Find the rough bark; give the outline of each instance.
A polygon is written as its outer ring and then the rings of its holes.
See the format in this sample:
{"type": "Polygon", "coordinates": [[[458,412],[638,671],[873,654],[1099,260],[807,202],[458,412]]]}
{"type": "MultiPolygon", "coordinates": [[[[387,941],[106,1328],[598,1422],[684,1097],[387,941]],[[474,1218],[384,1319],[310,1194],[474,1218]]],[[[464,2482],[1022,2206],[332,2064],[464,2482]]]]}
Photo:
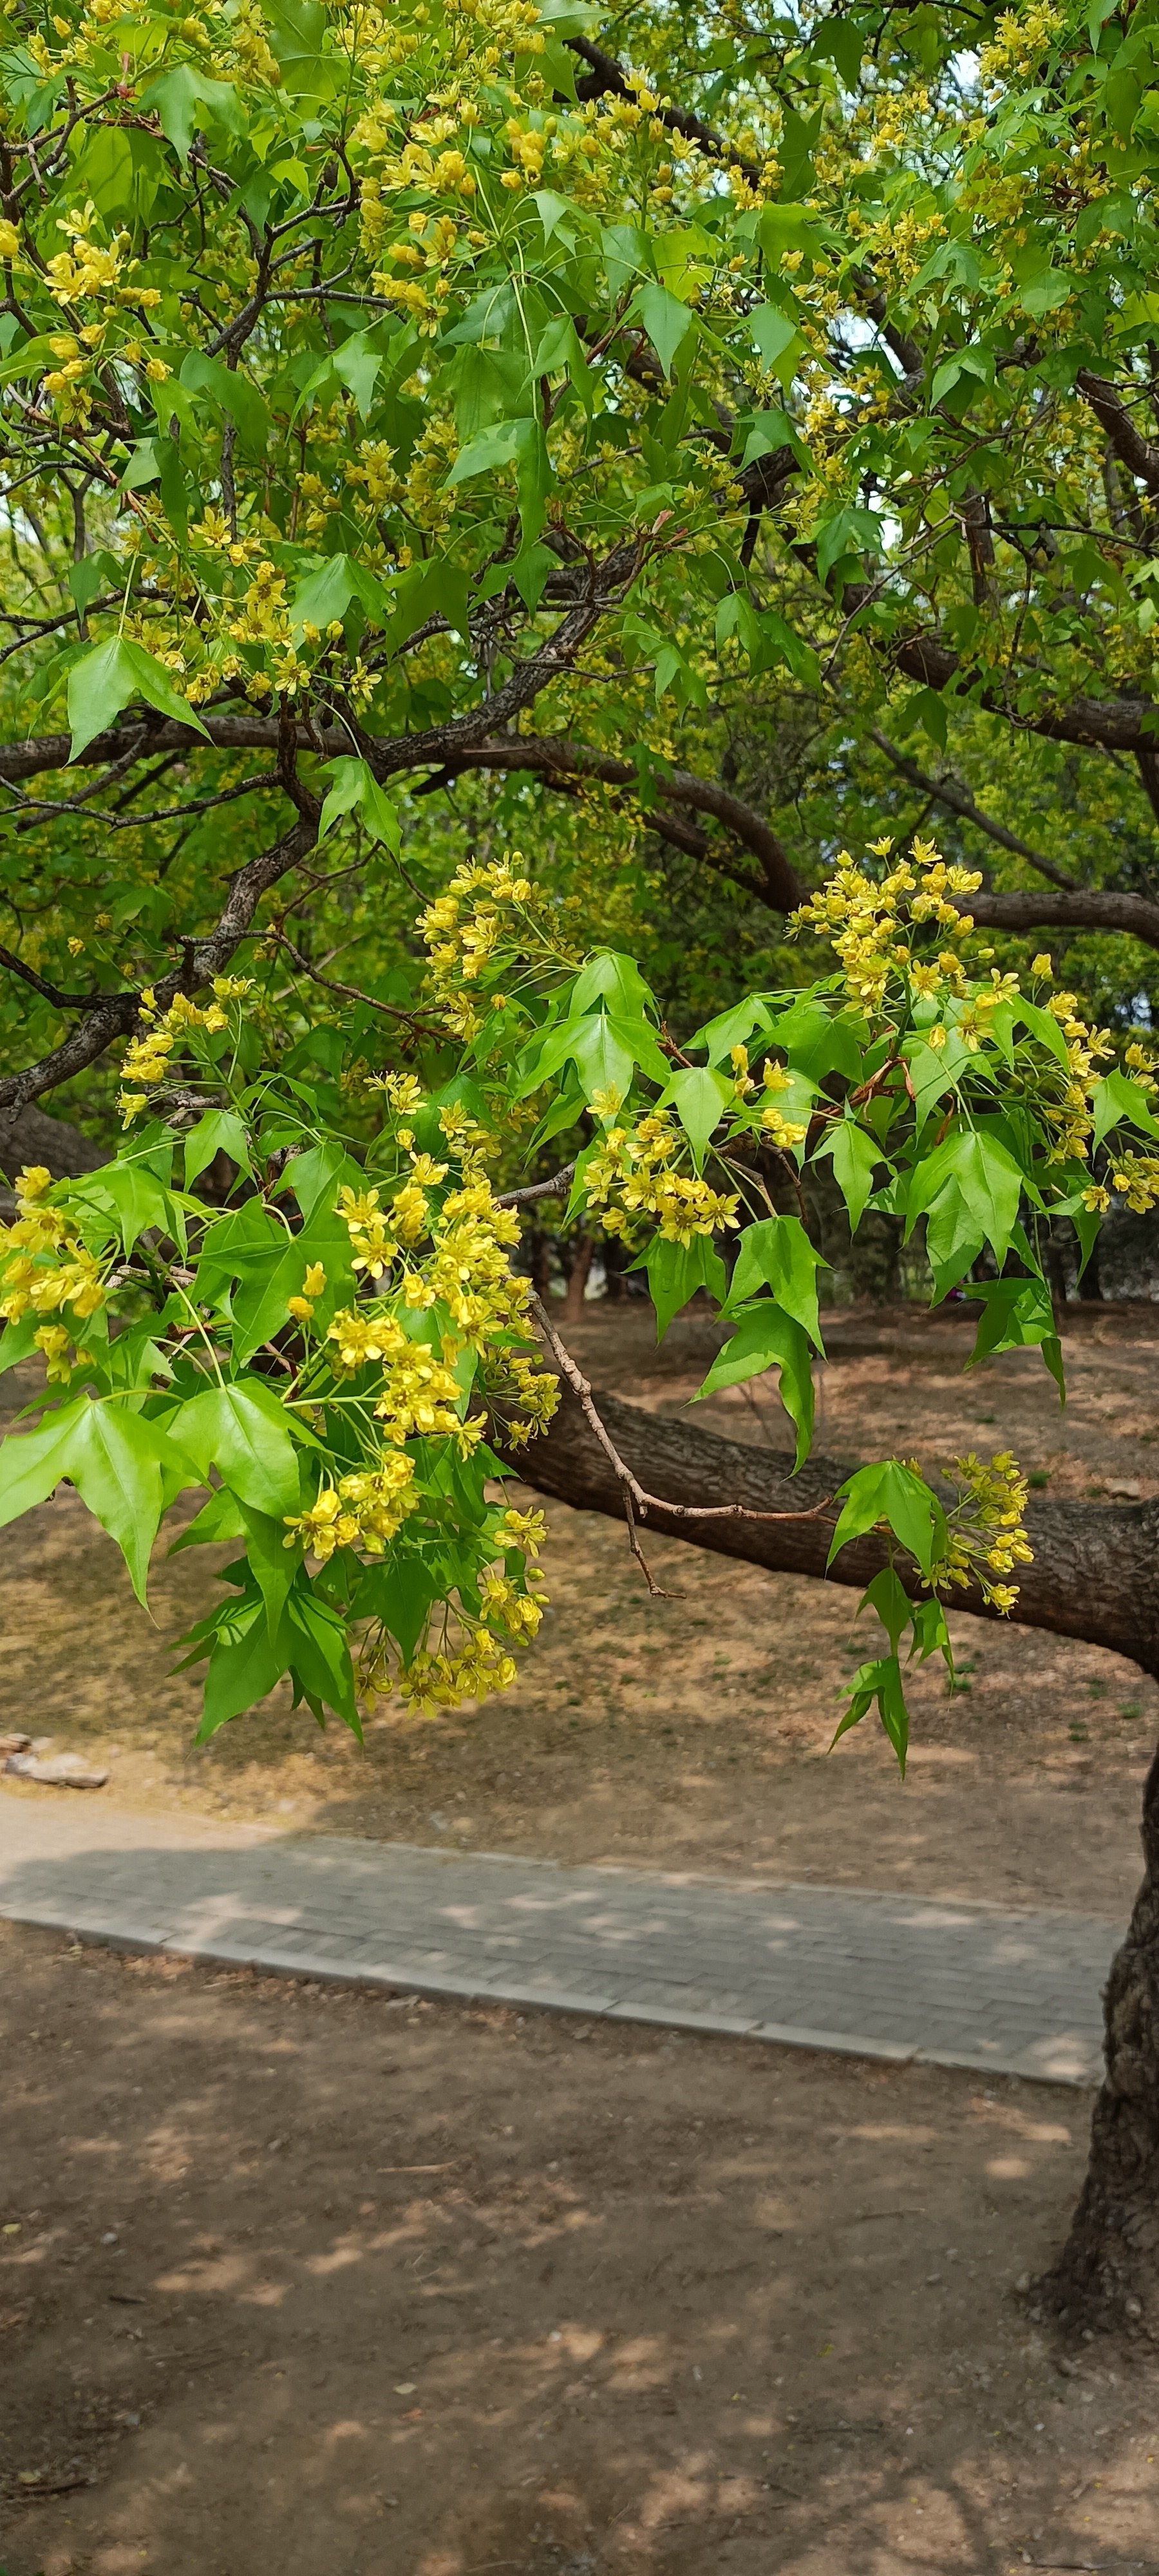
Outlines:
{"type": "MultiPolygon", "coordinates": [[[[1036,1499],[1026,1517],[1035,1563],[1022,1569],[1017,1622],[1084,1639],[1159,1671],[1159,1502],[1119,1506],[1036,1499]]],[[[595,1404],[621,1456],[648,1491],[685,1506],[740,1503],[753,1512],[804,1512],[832,1495],[856,1462],[815,1454],[796,1477],[790,1455],[730,1441],[683,1420],[656,1416],[599,1390],[595,1404]]],[[[566,1391],[548,1432],[519,1454],[519,1472],[530,1484],[575,1506],[624,1518],[623,1497],[612,1466],[590,1429],[576,1400],[566,1391]]],[[[643,1528],[776,1569],[823,1577],[831,1532],[822,1520],[688,1522],[651,1509],[643,1528]]],[[[887,1559],[885,1541],[873,1535],[843,1550],[827,1580],[861,1588],[887,1559]]],[[[955,1607],[988,1616],[979,1594],[957,1593],[955,1607]]]]}
{"type": "Polygon", "coordinates": [[[1068,2326],[1113,2326],[1159,2339],[1159,1754],[1155,1755],[1145,1786],[1142,1823],[1144,1872],[1127,1935],[1113,1961],[1104,1998],[1105,2075],[1094,2109],[1088,2170],[1066,2243],[1054,2267],[1036,2287],[1037,2298],[1068,2326]]]}
{"type": "Polygon", "coordinates": [[[71,1123],[53,1117],[31,1105],[12,1117],[0,1112],[0,1180],[12,1181],[24,1166],[43,1166],[49,1170],[54,1180],[75,1176],[96,1169],[108,1159],[107,1148],[93,1142],[71,1123]]]}
{"type": "MultiPolygon", "coordinates": [[[[1088,2322],[1159,2340],[1159,1753],[1145,1788],[1142,1826],[1145,1872],[1126,1939],[1114,1959],[1105,1996],[1105,2076],[1094,2110],[1088,2173],[1067,2242],[1035,2294],[1070,2330],[1088,2322]]],[[[1049,1500],[1033,1504],[1026,1518],[1035,1562],[1022,1570],[1015,1620],[1125,1654],[1159,1679],[1159,1502],[1121,1507],[1049,1500]]],[[[677,1419],[658,1418],[603,1392],[596,1395],[596,1407],[620,1455],[648,1492],[684,1504],[741,1503],[753,1512],[805,1511],[834,1492],[853,1463],[815,1455],[795,1478],[789,1456],[734,1443],[677,1419]]],[[[574,1506],[624,1518],[622,1491],[574,1396],[566,1391],[550,1431],[519,1457],[519,1471],[533,1486],[574,1506]]],[[[680,1521],[652,1508],[640,1533],[658,1532],[775,1569],[825,1577],[830,1531],[823,1521],[680,1521]]],[[[885,1559],[884,1542],[871,1536],[842,1551],[826,1580],[862,1587],[885,1559]]],[[[979,1597],[961,1593],[954,1606],[987,1616],[979,1597]]]]}

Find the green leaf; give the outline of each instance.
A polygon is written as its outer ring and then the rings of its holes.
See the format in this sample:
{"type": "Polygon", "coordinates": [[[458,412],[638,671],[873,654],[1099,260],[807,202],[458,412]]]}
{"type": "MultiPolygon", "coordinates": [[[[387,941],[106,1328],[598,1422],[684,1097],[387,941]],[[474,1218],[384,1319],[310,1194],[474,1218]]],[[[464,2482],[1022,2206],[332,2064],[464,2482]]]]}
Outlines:
{"type": "Polygon", "coordinates": [[[271,436],[270,414],[263,395],[240,368],[230,368],[221,361],[193,349],[184,359],[180,372],[179,384],[189,393],[206,392],[234,423],[244,453],[255,462],[260,462],[267,452],[271,436]]]}
{"type": "Polygon", "coordinates": [[[837,1491],[845,1499],[826,1562],[830,1566],[841,1547],[885,1522],[928,1577],[946,1550],[947,1532],[944,1510],[922,1477],[915,1471],[892,1459],[859,1469],[837,1491]]]}
{"type": "Polygon", "coordinates": [[[795,321],[774,304],[766,303],[752,309],[747,316],[748,327],[764,367],[771,369],[799,337],[795,321]]]}
{"type": "Polygon", "coordinates": [[[831,1157],[835,1176],[847,1208],[851,1230],[855,1233],[873,1190],[875,1174],[883,1159],[880,1147],[865,1132],[851,1115],[846,1115],[824,1140],[814,1160],[826,1155],[831,1157]]]}
{"type": "Polygon", "coordinates": [[[118,581],[123,584],[124,574],[115,557],[102,548],[83,556],[68,568],[68,587],[76,605],[83,617],[102,591],[118,581]]]}
{"type": "Polygon", "coordinates": [[[706,1067],[694,1067],[678,1071],[669,1081],[657,1107],[673,1106],[690,1142],[697,1171],[702,1171],[709,1143],[728,1108],[736,1103],[735,1083],[729,1078],[706,1067]]]}
{"type": "Polygon", "coordinates": [[[445,1593],[442,1571],[414,1552],[398,1546],[382,1564],[364,1569],[355,1604],[357,1618],[378,1618],[399,1644],[404,1662],[409,1664],[425,1631],[432,1606],[445,1593]]]}
{"type": "Polygon", "coordinates": [[[702,1287],[707,1288],[719,1305],[724,1303],[728,1283],[724,1264],[709,1238],[696,1235],[687,1247],[656,1235],[632,1268],[646,1267],[650,1292],[657,1319],[657,1341],[662,1340],[675,1316],[702,1287]]]}
{"type": "Polygon", "coordinates": [[[229,1606],[218,1626],[205,1684],[204,1713],[195,1738],[197,1745],[206,1742],[224,1725],[264,1699],[287,1671],[290,1655],[290,1641],[281,1633],[276,1641],[271,1641],[260,1596],[229,1606]]]}
{"type": "Polygon", "coordinates": [[[334,96],[338,77],[346,68],[326,47],[327,19],[322,0],[267,0],[264,15],[271,30],[271,43],[281,71],[283,90],[288,97],[326,101],[334,96]]]}
{"type": "Polygon", "coordinates": [[[630,310],[642,323],[659,357],[665,376],[670,377],[675,356],[693,327],[694,317],[688,306],[657,281],[650,280],[638,288],[630,310]]]}
{"type": "Polygon", "coordinates": [[[188,1191],[219,1151],[223,1151],[248,1176],[252,1171],[247,1130],[244,1122],[237,1112],[211,1109],[205,1112],[183,1139],[185,1186],[188,1191]]]}
{"type": "Polygon", "coordinates": [[[34,1356],[36,1351],[35,1334],[42,1326],[42,1318],[35,1309],[30,1309],[17,1321],[6,1322],[0,1335],[0,1374],[34,1356]]]}
{"type": "Polygon", "coordinates": [[[297,1586],[288,1600],[283,1634],[288,1636],[290,1667],[307,1697],[334,1709],[360,1741],[362,1732],[356,1705],[353,1670],[344,1621],[326,1608],[313,1586],[297,1586]]]}
{"type": "Polygon", "coordinates": [[[759,996],[748,998],[702,1026],[688,1042],[690,1047],[705,1047],[710,1065],[715,1066],[731,1053],[732,1047],[747,1044],[755,1030],[767,1035],[772,1031],[774,1024],[771,1014],[759,996]]]}
{"type": "Polygon", "coordinates": [[[332,363],[334,372],[353,394],[360,417],[365,421],[372,409],[376,384],[384,361],[382,352],[375,347],[368,332],[358,332],[351,335],[334,353],[332,363]]]}
{"type": "Polygon", "coordinates": [[[740,1237],[738,1256],[730,1286],[729,1309],[734,1312],[763,1285],[769,1288],[778,1307],[800,1324],[820,1351],[822,1344],[819,1321],[816,1275],[819,1268],[829,1266],[811,1243],[799,1218],[788,1215],[761,1221],[747,1227],[740,1237]]]}
{"type": "Polygon", "coordinates": [[[907,1241],[920,1214],[935,1209],[955,1186],[965,1209],[978,1230],[980,1241],[988,1242],[999,1265],[1003,1262],[1016,1224],[1022,1191],[1033,1186],[1001,1141],[980,1131],[963,1129],[947,1138],[913,1173],[908,1190],[907,1241]]]}
{"type": "Polygon", "coordinates": [[[968,1368],[1003,1350],[1020,1347],[1041,1347],[1047,1365],[1059,1386],[1061,1399],[1065,1404],[1065,1383],[1060,1340],[1050,1294],[1043,1279],[1013,1279],[971,1284],[971,1298],[983,1301],[984,1309],[968,1368]]]}
{"type": "Polygon", "coordinates": [[[1139,1085],[1115,1069],[1095,1084],[1092,1101],[1095,1145],[1101,1144],[1108,1133],[1121,1123],[1133,1126],[1150,1136],[1159,1136],[1159,1125],[1153,1113],[1148,1096],[1139,1085]]]}
{"type": "Polygon", "coordinates": [[[336,1209],[340,1188],[346,1184],[357,1190],[364,1186],[365,1176],[360,1167],[336,1139],[326,1138],[323,1142],[292,1158],[282,1177],[281,1190],[293,1192],[305,1225],[309,1224],[316,1210],[325,1201],[327,1213],[336,1209]]]}
{"type": "Polygon", "coordinates": [[[887,1632],[892,1654],[898,1654],[901,1635],[910,1623],[912,1604],[893,1567],[885,1567],[879,1571],[867,1587],[858,1608],[857,1617],[867,1606],[873,1609],[887,1632]]]}
{"type": "Polygon", "coordinates": [[[212,80],[185,62],[165,72],[140,95],[141,110],[156,112],[163,132],[183,162],[187,162],[195,127],[204,130],[213,122],[224,126],[236,136],[245,132],[246,116],[235,85],[212,80]]]}
{"type": "Polygon", "coordinates": [[[326,763],[326,773],[336,781],[324,800],[318,827],[318,840],[322,840],[342,816],[354,810],[359,810],[373,838],[385,844],[397,855],[401,846],[401,826],[396,808],[376,780],[367,762],[360,758],[343,756],[326,763]]]}
{"type": "Polygon", "coordinates": [[[18,1434],[12,1431],[0,1443],[0,1528],[7,1525],[48,1498],[65,1472],[60,1456],[88,1399],[82,1397],[66,1405],[37,1430],[18,1434]]]}
{"type": "Polygon", "coordinates": [[[895,1751],[901,1775],[905,1777],[909,1721],[899,1661],[896,1654],[862,1665],[849,1682],[850,1702],[832,1738],[833,1746],[853,1727],[860,1722],[876,1702],[882,1725],[895,1751]]]}
{"type": "MultiPolygon", "coordinates": [[[[89,1401],[70,1428],[62,1455],[62,1470],[74,1484],[89,1510],[121,1548],[138,1599],[145,1605],[150,1554],[165,1503],[159,1444],[165,1436],[155,1423],[123,1404],[89,1401]]],[[[180,1481],[195,1482],[192,1464],[180,1481]]]]}
{"type": "Polygon", "coordinates": [[[219,1544],[245,1535],[246,1523],[242,1506],[228,1489],[223,1486],[212,1490],[207,1501],[168,1549],[168,1555],[172,1556],[189,1548],[205,1544],[219,1544]]]}
{"type": "Polygon", "coordinates": [[[69,759],[74,762],[93,740],[113,724],[118,714],[135,699],[142,699],[165,717],[187,726],[208,740],[207,728],[186,700],[178,694],[160,662],[141,645],[118,637],[97,646],[71,667],[67,688],[68,719],[72,734],[69,759]]]}
{"type": "Polygon", "coordinates": [[[611,950],[598,950],[587,962],[576,979],[569,1002],[572,1015],[589,1010],[602,1000],[610,1011],[630,1020],[658,1015],[655,998],[633,958],[611,950]]]}
{"type": "Polygon", "coordinates": [[[208,1483],[210,1467],[216,1467],[222,1479],[240,1503],[279,1520],[296,1513],[300,1504],[299,1454],[288,1427],[287,1414],[270,1387],[260,1379],[252,1378],[206,1389],[184,1404],[172,1420],[181,1444],[208,1483]]]}
{"type": "Polygon", "coordinates": [[[733,1336],[718,1355],[693,1401],[702,1401],[725,1387],[748,1381],[774,1365],[780,1368],[779,1390],[781,1401],[797,1430],[795,1473],[808,1456],[812,1441],[814,1413],[814,1385],[809,1344],[800,1324],[764,1298],[741,1313],[733,1336]]]}
{"type": "Polygon", "coordinates": [[[142,1157],[130,1147],[125,1156],[70,1184],[70,1203],[82,1218],[91,1218],[84,1231],[91,1242],[115,1239],[127,1254],[145,1232],[154,1229],[176,1240],[183,1253],[186,1247],[186,1217],[179,1199],[142,1157]]]}
{"type": "Polygon", "coordinates": [[[240,1509],[246,1543],[246,1562],[261,1594],[265,1609],[268,1635],[272,1646],[277,1643],[281,1616],[302,1559],[300,1550],[286,1547],[287,1532],[283,1520],[266,1515],[243,1505],[240,1509]]]}

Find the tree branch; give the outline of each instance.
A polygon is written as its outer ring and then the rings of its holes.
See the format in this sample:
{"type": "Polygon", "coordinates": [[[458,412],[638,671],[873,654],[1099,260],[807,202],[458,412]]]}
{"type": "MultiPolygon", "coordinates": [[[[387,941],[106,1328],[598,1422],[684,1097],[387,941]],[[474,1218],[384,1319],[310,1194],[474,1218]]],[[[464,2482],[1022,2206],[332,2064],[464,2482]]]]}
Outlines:
{"type": "Polygon", "coordinates": [[[977,805],[970,790],[946,775],[937,780],[930,776],[878,731],[871,729],[868,737],[889,759],[901,774],[918,790],[974,824],[1000,846],[1025,859],[1052,884],[1063,890],[1073,889],[1075,881],[1001,824],[984,813],[977,805]]]}
{"type": "Polygon", "coordinates": [[[392,1018],[403,1021],[416,1031],[444,1043],[447,1035],[445,1028],[423,1019],[422,1015],[384,1001],[360,989],[329,977],[316,968],[294,945],[281,927],[275,927],[266,936],[285,949],[297,968],[311,980],[341,996],[392,1018]]]}
{"type": "Polygon", "coordinates": [[[1102,428],[1115,455],[1131,472],[1145,483],[1149,492],[1159,495],[1159,449],[1140,432],[1115,386],[1086,368],[1079,370],[1076,383],[1102,428]]]}
{"type": "MultiPolygon", "coordinates": [[[[862,1588],[890,1558],[885,1536],[873,1534],[848,1546],[827,1566],[831,1529],[824,1515],[826,1501],[856,1463],[815,1455],[794,1475],[791,1457],[731,1441],[680,1420],[653,1415],[600,1390],[592,1398],[607,1440],[599,1440],[577,1395],[567,1386],[549,1429],[511,1457],[515,1472],[534,1488],[578,1508],[627,1519],[627,1499],[619,1470],[668,1499],[648,1502],[651,1529],[751,1563],[862,1588]],[[727,1516],[687,1515],[683,1505],[729,1505],[727,1516]]],[[[1086,1639],[1155,1670],[1159,1660],[1159,1589],[1154,1579],[1159,1520],[1157,1504],[1114,1506],[1050,1500],[1030,1505],[1026,1520],[1035,1562],[1022,1569],[1012,1621],[1086,1639]]],[[[975,1589],[954,1594],[952,1609],[995,1618],[975,1589]]],[[[919,1573],[902,1556],[896,1569],[910,1595],[924,1598],[919,1573]]]]}
{"type": "MultiPolygon", "coordinates": [[[[315,825],[301,820],[281,840],[243,867],[233,879],[229,897],[215,928],[201,941],[188,943],[182,965],[153,986],[158,1010],[166,1010],[179,991],[190,995],[223,972],[250,929],[261,897],[315,843],[315,825]]],[[[26,1105],[89,1067],[119,1038],[131,1035],[137,1027],[141,991],[131,990],[107,997],[91,1010],[86,1003],[86,1018],[48,1056],[17,1074],[0,1077],[0,1110],[18,1114],[26,1105]]]]}
{"type": "MultiPolygon", "coordinates": [[[[802,900],[803,889],[784,845],[768,823],[723,785],[683,771],[657,772],[652,780],[656,793],[668,803],[707,813],[722,823],[760,863],[762,896],[775,910],[790,911],[802,900]]],[[[489,738],[463,751],[455,762],[446,764],[447,775],[478,769],[537,772],[548,778],[587,777],[618,788],[639,788],[639,775],[633,765],[566,737],[517,736],[500,742],[489,738]]]]}
{"type": "Polygon", "coordinates": [[[569,1189],[577,1167],[574,1161],[545,1180],[500,1194],[495,1199],[495,1205],[503,1209],[561,1195],[569,1189]]]}
{"type": "Polygon", "coordinates": [[[1067,892],[982,894],[960,898],[958,909],[970,915],[979,926],[1017,933],[1051,927],[1125,933],[1159,950],[1159,905],[1133,894],[1099,889],[1077,889],[1067,892]]]}

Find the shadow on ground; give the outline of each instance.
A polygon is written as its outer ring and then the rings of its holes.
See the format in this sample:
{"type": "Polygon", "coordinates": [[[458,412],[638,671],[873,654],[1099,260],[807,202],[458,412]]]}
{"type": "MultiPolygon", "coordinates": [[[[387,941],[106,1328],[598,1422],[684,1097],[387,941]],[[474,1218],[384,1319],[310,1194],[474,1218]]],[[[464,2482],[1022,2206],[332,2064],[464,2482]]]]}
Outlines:
{"type": "Polygon", "coordinates": [[[1066,2372],[1014,2286],[1057,2245],[1081,2173],[1089,2098],[1072,2091],[784,2053],[772,2049],[349,1992],[67,1946],[58,1935],[0,1926],[5,2120],[1,2254],[3,2559],[10,2576],[121,2576],[148,2566],[174,2576],[632,2576],[871,2576],[1061,2564],[1148,2565],[1159,2498],[1154,2357],[1079,2345],[1066,2372]]]}

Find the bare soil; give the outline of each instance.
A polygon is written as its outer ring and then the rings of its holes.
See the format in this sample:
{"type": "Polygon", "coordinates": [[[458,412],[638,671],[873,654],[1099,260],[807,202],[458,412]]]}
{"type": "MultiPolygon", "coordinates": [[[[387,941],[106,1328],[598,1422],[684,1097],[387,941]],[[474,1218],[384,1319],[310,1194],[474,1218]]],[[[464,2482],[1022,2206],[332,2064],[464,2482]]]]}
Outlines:
{"type": "MultiPolygon", "coordinates": [[[[669,1867],[825,1881],[1126,1914],[1137,1878],[1139,1793],[1159,1725],[1159,1690],[1132,1663],[1083,1644],[955,1615],[960,1687],[951,1699],[936,1671],[914,1680],[914,1755],[903,1787],[883,1739],[866,1725],[828,1758],[842,1679],[867,1650],[850,1591],[749,1569],[677,1541],[650,1544],[655,1575],[676,1597],[649,1599],[617,1525],[552,1504],[547,1569],[552,1607],[514,1693],[436,1724],[380,1714],[362,1749],[336,1724],[323,1735],[282,1691],[195,1753],[196,1689],[173,1674],[166,1644],[206,1607],[229,1549],[158,1559],[153,1582],[154,1629],[136,1606],[118,1555],[69,1491],[0,1536],[6,1651],[0,1671],[0,1721],[112,1766],[105,1800],[140,1811],[174,1807],[367,1837],[669,1867]]],[[[891,1448],[934,1465],[960,1450],[1010,1447],[1051,1492],[1148,1495],[1159,1489],[1159,1308],[1071,1309],[1066,1412],[1036,1352],[1015,1353],[965,1376],[969,1321],[850,1311],[828,1319],[818,1443],[850,1461],[891,1448]]],[[[593,1307],[571,1338],[594,1380],[659,1411],[682,1408],[699,1383],[718,1339],[710,1317],[681,1319],[658,1352],[649,1308],[593,1307]]],[[[786,1430],[777,1400],[738,1389],[698,1410],[706,1427],[783,1448],[786,1430]]],[[[5,1782],[17,1796],[69,1794],[5,1782]]]]}
{"type": "Polygon", "coordinates": [[[920,2068],[887,2068],[748,2045],[391,1998],[70,1947],[52,1934],[0,1925],[0,2027],[6,2076],[0,2212],[0,2557],[15,2576],[521,2576],[889,2576],[1045,2566],[1154,2567],[1159,2526],[1159,2372],[1152,2347],[1056,2349],[1015,2285],[1057,2245],[1082,2169],[1089,2096],[920,2068]]]}

